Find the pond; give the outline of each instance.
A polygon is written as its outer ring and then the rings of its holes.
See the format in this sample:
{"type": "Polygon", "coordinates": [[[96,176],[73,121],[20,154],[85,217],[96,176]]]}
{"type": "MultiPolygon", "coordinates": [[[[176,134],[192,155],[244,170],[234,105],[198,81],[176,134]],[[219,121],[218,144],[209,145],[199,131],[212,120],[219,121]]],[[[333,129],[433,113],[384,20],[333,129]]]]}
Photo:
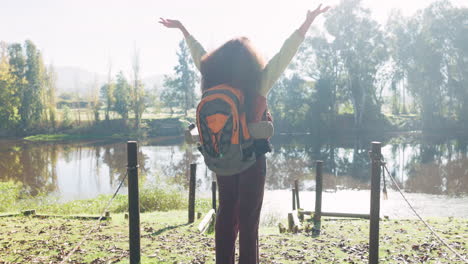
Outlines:
{"type": "MultiPolygon", "coordinates": [[[[324,160],[324,186],[323,211],[365,213],[369,212],[370,162],[368,153],[371,139],[357,136],[335,139],[321,139],[308,135],[280,135],[273,138],[274,151],[268,155],[267,161],[268,165],[263,220],[283,214],[291,209],[291,195],[290,190],[295,179],[299,179],[301,192],[301,205],[306,209],[313,210],[315,193],[315,160],[324,160]]],[[[19,140],[0,140],[0,181],[12,180],[21,182],[32,195],[40,193],[57,197],[62,201],[95,197],[100,194],[109,194],[113,192],[126,172],[126,141],[92,140],[75,142],[45,143],[31,142],[19,140]]],[[[468,139],[439,138],[408,134],[395,137],[390,136],[372,139],[383,143],[382,153],[390,171],[415,207],[425,216],[445,216],[468,217],[468,139]]],[[[182,138],[175,137],[170,139],[155,138],[140,142],[139,158],[141,182],[163,186],[170,185],[185,191],[188,185],[188,168],[190,163],[197,162],[197,195],[209,196],[213,174],[204,166],[202,157],[193,146],[183,144],[182,138]]],[[[382,200],[382,214],[394,217],[409,217],[413,216],[399,194],[393,190],[387,175],[387,184],[389,188],[389,200],[382,200]]],[[[121,192],[126,193],[125,187],[121,192]]]]}

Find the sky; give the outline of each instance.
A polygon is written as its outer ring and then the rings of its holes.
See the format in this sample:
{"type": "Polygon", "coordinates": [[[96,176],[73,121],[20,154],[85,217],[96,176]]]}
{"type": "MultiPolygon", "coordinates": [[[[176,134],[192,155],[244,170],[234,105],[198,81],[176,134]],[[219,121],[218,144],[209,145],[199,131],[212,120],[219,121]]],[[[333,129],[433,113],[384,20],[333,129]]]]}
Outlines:
{"type": "MultiPolygon", "coordinates": [[[[321,1],[292,0],[162,0],[20,0],[0,0],[0,41],[13,42],[23,42],[27,39],[32,40],[42,52],[46,63],[57,67],[68,66],[80,68],[103,75],[107,74],[110,64],[113,74],[121,70],[130,75],[132,56],[137,49],[140,55],[141,71],[143,77],[170,73],[177,62],[176,54],[178,43],[182,38],[182,34],[175,29],[167,29],[157,23],[159,17],[178,19],[184,24],[191,34],[201,42],[207,50],[213,49],[232,37],[243,36],[249,37],[266,58],[271,58],[289,35],[303,22],[307,10],[315,8],[321,1]]],[[[404,15],[412,15],[416,10],[426,7],[433,0],[363,0],[364,6],[370,8],[373,16],[378,22],[383,23],[392,9],[401,9],[404,15]]],[[[468,7],[468,0],[452,0],[453,5],[468,7]]],[[[323,0],[323,5],[338,5],[339,0],[323,0]]],[[[319,28],[324,18],[319,18],[315,23],[319,28]]]]}

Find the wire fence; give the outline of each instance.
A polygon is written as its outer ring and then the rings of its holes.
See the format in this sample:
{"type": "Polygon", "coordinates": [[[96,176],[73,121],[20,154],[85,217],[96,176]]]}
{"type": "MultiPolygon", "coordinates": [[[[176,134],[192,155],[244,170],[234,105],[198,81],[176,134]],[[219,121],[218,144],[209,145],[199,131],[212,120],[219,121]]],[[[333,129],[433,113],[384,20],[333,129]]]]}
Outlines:
{"type": "Polygon", "coordinates": [[[412,211],[417,217],[438,240],[444,245],[461,260],[466,263],[468,263],[468,260],[466,259],[452,247],[439,235],[434,230],[421,216],[415,209],[406,197],[395,179],[390,173],[382,156],[380,160],[381,164],[381,165],[384,170],[382,171],[384,179],[384,195],[386,195],[386,189],[385,172],[387,172],[388,176],[391,180],[397,190],[403,198],[408,205],[409,207],[412,211]]]}
{"type": "MultiPolygon", "coordinates": [[[[385,171],[388,176],[393,184],[395,188],[400,194],[411,210],[417,217],[427,228],[433,236],[437,238],[439,241],[462,261],[468,264],[468,260],[459,253],[442,238],[421,216],[407,198],[395,179],[389,171],[385,161],[384,160],[382,154],[378,157],[371,156],[372,159],[380,163],[382,169],[383,185],[383,189],[384,197],[386,196],[387,188],[385,177],[385,171]]],[[[98,230],[101,226],[101,221],[104,216],[123,185],[128,176],[130,170],[138,169],[138,166],[131,168],[127,166],[127,170],[124,176],[121,180],[118,186],[112,196],[108,201],[101,213],[95,224],[89,230],[86,234],[73,248],[59,264],[63,264],[67,262],[70,258],[89,237],[94,231],[98,230]]]]}
{"type": "Polygon", "coordinates": [[[96,221],[95,225],[92,226],[86,234],[77,244],[66,256],[59,264],[63,264],[67,262],[70,258],[77,250],[88,238],[94,231],[98,230],[101,226],[101,221],[104,216],[115,198],[126,179],[128,175],[128,170],[132,168],[127,167],[127,171],[122,179],[119,184],[112,197],[111,197],[102,211],[99,218],[96,221]]]}

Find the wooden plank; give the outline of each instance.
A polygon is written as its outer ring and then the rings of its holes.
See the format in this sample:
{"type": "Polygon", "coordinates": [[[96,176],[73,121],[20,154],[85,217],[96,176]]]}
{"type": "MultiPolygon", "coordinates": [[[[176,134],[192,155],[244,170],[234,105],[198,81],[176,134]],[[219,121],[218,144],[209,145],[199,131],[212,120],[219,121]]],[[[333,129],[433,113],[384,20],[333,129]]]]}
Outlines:
{"type": "MultiPolygon", "coordinates": [[[[347,213],[330,212],[321,212],[321,216],[334,217],[353,218],[370,219],[370,215],[368,214],[347,213]]],[[[313,215],[316,213],[313,211],[299,211],[299,214],[308,215],[313,215]]]]}
{"type": "Polygon", "coordinates": [[[216,221],[215,220],[216,213],[214,209],[210,209],[210,211],[208,212],[200,223],[198,227],[198,231],[199,229],[200,233],[202,233],[206,232],[206,231],[210,225],[212,221],[216,221]]]}
{"type": "Polygon", "coordinates": [[[14,213],[12,214],[0,214],[0,218],[3,217],[16,217],[22,215],[18,213],[14,213]]]}
{"type": "Polygon", "coordinates": [[[366,214],[347,213],[327,212],[323,212],[322,211],[321,216],[334,217],[352,218],[370,219],[370,215],[366,214]]]}
{"type": "MultiPolygon", "coordinates": [[[[68,219],[87,220],[97,220],[101,217],[99,216],[78,216],[60,215],[47,215],[37,214],[32,216],[34,218],[44,219],[49,218],[63,218],[68,219]]],[[[103,216],[101,219],[101,221],[111,220],[111,217],[109,216],[103,216]]]]}
{"type": "Polygon", "coordinates": [[[293,221],[294,225],[293,231],[296,233],[300,230],[302,229],[302,225],[299,219],[297,210],[296,210],[292,212],[293,221]]]}

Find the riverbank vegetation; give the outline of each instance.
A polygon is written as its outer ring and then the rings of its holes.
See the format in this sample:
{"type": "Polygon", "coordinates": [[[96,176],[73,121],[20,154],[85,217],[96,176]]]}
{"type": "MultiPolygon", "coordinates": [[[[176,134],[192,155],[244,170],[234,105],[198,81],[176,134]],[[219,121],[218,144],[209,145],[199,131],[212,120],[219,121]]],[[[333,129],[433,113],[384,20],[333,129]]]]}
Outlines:
{"type": "MultiPolygon", "coordinates": [[[[273,89],[268,98],[270,109],[275,119],[276,132],[309,132],[317,134],[330,134],[392,131],[415,131],[454,133],[468,130],[468,69],[466,59],[468,55],[468,9],[454,6],[447,0],[441,0],[433,3],[410,17],[405,17],[397,10],[392,13],[385,25],[378,24],[368,9],[364,8],[361,0],[344,0],[329,12],[322,31],[317,30],[306,38],[292,64],[273,89]]],[[[28,136],[38,134],[98,134],[96,130],[103,131],[102,136],[143,137],[157,135],[174,135],[175,129],[180,134],[186,123],[165,125],[166,118],[175,119],[193,120],[195,106],[200,94],[197,90],[200,79],[191,59],[187,46],[181,41],[177,52],[178,62],[172,74],[166,75],[160,87],[145,87],[139,72],[139,53],[135,50],[131,60],[132,68],[131,77],[119,70],[116,75],[110,71],[104,83],[93,82],[84,94],[57,93],[56,81],[57,77],[53,66],[47,66],[43,61],[41,53],[32,41],[28,40],[22,45],[18,43],[1,43],[0,52],[0,135],[28,136]],[[150,126],[156,120],[160,120],[157,128],[150,126]],[[115,130],[113,125],[117,119],[120,125],[115,130]]]]}
{"type": "MultiPolygon", "coordinates": [[[[279,234],[277,227],[261,226],[259,241],[261,263],[368,263],[368,244],[369,222],[365,220],[333,220],[324,218],[322,222],[321,237],[314,237],[306,233],[290,234],[279,234]]],[[[10,217],[0,223],[0,262],[11,263],[59,263],[95,225],[95,221],[57,218],[10,217]]],[[[214,263],[214,234],[199,234],[196,227],[200,220],[192,224],[187,224],[187,211],[180,211],[141,213],[141,245],[142,263],[214,263]]],[[[380,227],[380,263],[462,263],[437,240],[427,230],[418,220],[382,220],[380,227]]],[[[121,214],[111,214],[112,220],[102,222],[100,230],[92,232],[71,258],[75,263],[129,263],[128,238],[128,220],[121,214]]],[[[468,219],[430,219],[429,222],[434,228],[455,250],[466,257],[468,256],[468,219]]],[[[278,220],[285,223],[285,219],[278,220]]]]}
{"type": "MultiPolygon", "coordinates": [[[[7,213],[18,212],[24,210],[35,209],[37,213],[60,215],[80,215],[84,214],[91,215],[98,215],[102,213],[103,208],[113,195],[100,195],[95,198],[91,199],[76,200],[68,202],[61,202],[52,195],[44,194],[31,195],[20,183],[15,183],[11,182],[0,182],[0,214],[7,213]]],[[[157,187],[150,184],[141,185],[140,194],[140,208],[141,212],[180,210],[188,207],[188,199],[187,194],[175,189],[157,187]]],[[[121,213],[127,211],[128,207],[128,198],[126,194],[117,194],[111,205],[107,210],[112,213],[121,213]]],[[[200,198],[197,202],[197,207],[201,210],[209,210],[212,202],[207,199],[200,198]]]]}

